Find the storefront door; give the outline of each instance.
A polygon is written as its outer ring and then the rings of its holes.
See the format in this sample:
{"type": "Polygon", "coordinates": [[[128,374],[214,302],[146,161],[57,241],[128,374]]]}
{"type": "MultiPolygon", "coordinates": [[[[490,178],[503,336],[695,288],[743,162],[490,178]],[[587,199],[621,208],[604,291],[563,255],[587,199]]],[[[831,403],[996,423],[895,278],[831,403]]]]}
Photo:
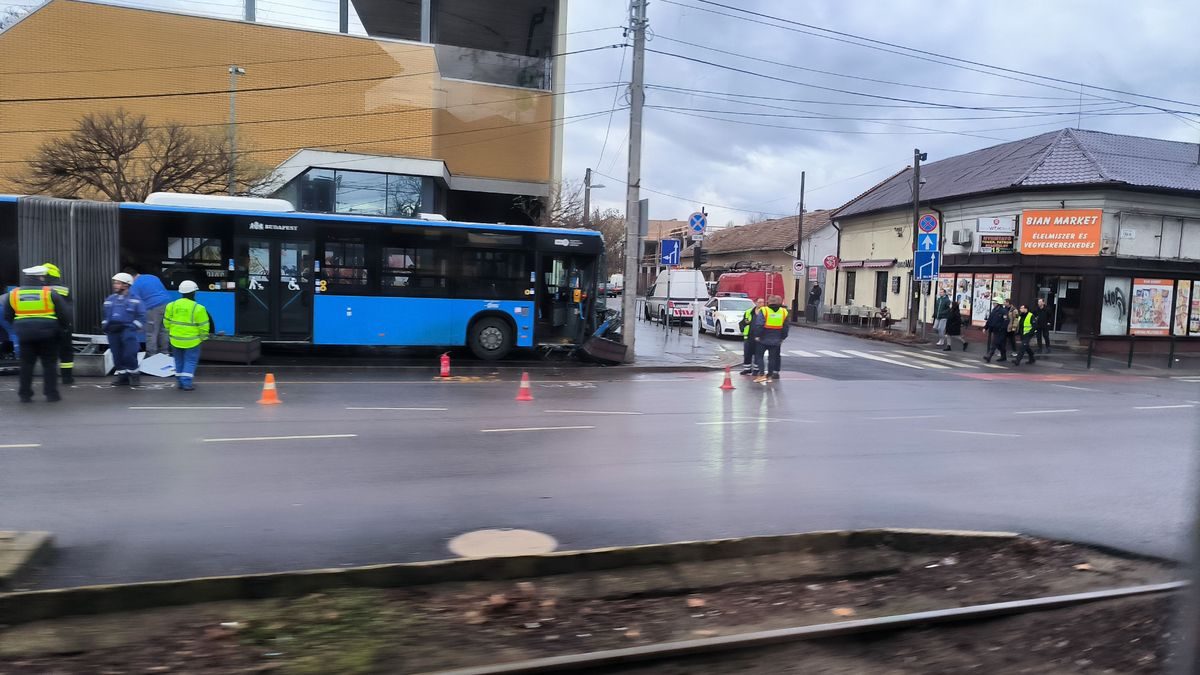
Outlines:
{"type": "Polygon", "coordinates": [[[238,332],[271,340],[306,340],[311,339],[313,278],[313,242],[264,239],[245,239],[239,245],[240,271],[245,276],[238,281],[237,318],[238,332]]]}
{"type": "Polygon", "coordinates": [[[1037,279],[1038,293],[1037,297],[1045,300],[1050,310],[1049,314],[1052,318],[1051,331],[1075,334],[1078,333],[1082,278],[1075,276],[1059,276],[1039,275],[1037,279]]]}

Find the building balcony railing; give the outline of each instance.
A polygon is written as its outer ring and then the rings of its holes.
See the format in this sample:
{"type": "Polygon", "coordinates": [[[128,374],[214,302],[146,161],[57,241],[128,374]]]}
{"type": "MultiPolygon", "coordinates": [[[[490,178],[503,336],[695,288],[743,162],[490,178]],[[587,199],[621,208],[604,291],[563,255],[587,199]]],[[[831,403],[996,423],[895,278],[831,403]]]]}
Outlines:
{"type": "Polygon", "coordinates": [[[439,71],[443,77],[539,90],[552,90],[552,67],[551,58],[533,57],[437,44],[435,50],[439,71]]]}

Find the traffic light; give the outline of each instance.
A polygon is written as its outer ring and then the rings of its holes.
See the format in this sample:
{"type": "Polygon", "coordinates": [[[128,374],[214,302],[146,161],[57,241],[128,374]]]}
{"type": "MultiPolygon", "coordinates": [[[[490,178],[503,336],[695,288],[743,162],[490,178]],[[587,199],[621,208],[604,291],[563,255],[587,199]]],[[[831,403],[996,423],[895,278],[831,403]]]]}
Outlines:
{"type": "Polygon", "coordinates": [[[701,248],[698,244],[693,250],[694,256],[694,269],[699,269],[708,261],[708,253],[701,248]]]}

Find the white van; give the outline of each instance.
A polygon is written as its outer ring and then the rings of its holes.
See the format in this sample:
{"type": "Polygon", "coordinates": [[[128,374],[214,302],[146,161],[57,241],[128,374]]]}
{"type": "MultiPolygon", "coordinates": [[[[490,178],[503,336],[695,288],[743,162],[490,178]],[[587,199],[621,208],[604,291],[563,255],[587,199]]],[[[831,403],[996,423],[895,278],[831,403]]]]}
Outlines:
{"type": "Polygon", "coordinates": [[[694,299],[702,304],[710,298],[708,288],[701,271],[692,269],[665,270],[658,275],[647,297],[645,305],[645,319],[666,322],[681,321],[685,319],[691,319],[693,315],[692,303],[694,299]]]}

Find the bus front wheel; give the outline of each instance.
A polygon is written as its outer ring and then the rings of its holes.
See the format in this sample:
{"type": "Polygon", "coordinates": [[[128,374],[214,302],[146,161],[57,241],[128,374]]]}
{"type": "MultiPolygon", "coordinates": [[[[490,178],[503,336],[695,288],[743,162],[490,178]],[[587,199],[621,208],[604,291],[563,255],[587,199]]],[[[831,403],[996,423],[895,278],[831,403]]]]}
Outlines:
{"type": "Polygon", "coordinates": [[[473,323],[469,333],[468,344],[474,355],[478,358],[485,360],[496,360],[501,359],[508,355],[514,345],[513,331],[510,325],[502,319],[495,317],[485,317],[473,323]]]}

